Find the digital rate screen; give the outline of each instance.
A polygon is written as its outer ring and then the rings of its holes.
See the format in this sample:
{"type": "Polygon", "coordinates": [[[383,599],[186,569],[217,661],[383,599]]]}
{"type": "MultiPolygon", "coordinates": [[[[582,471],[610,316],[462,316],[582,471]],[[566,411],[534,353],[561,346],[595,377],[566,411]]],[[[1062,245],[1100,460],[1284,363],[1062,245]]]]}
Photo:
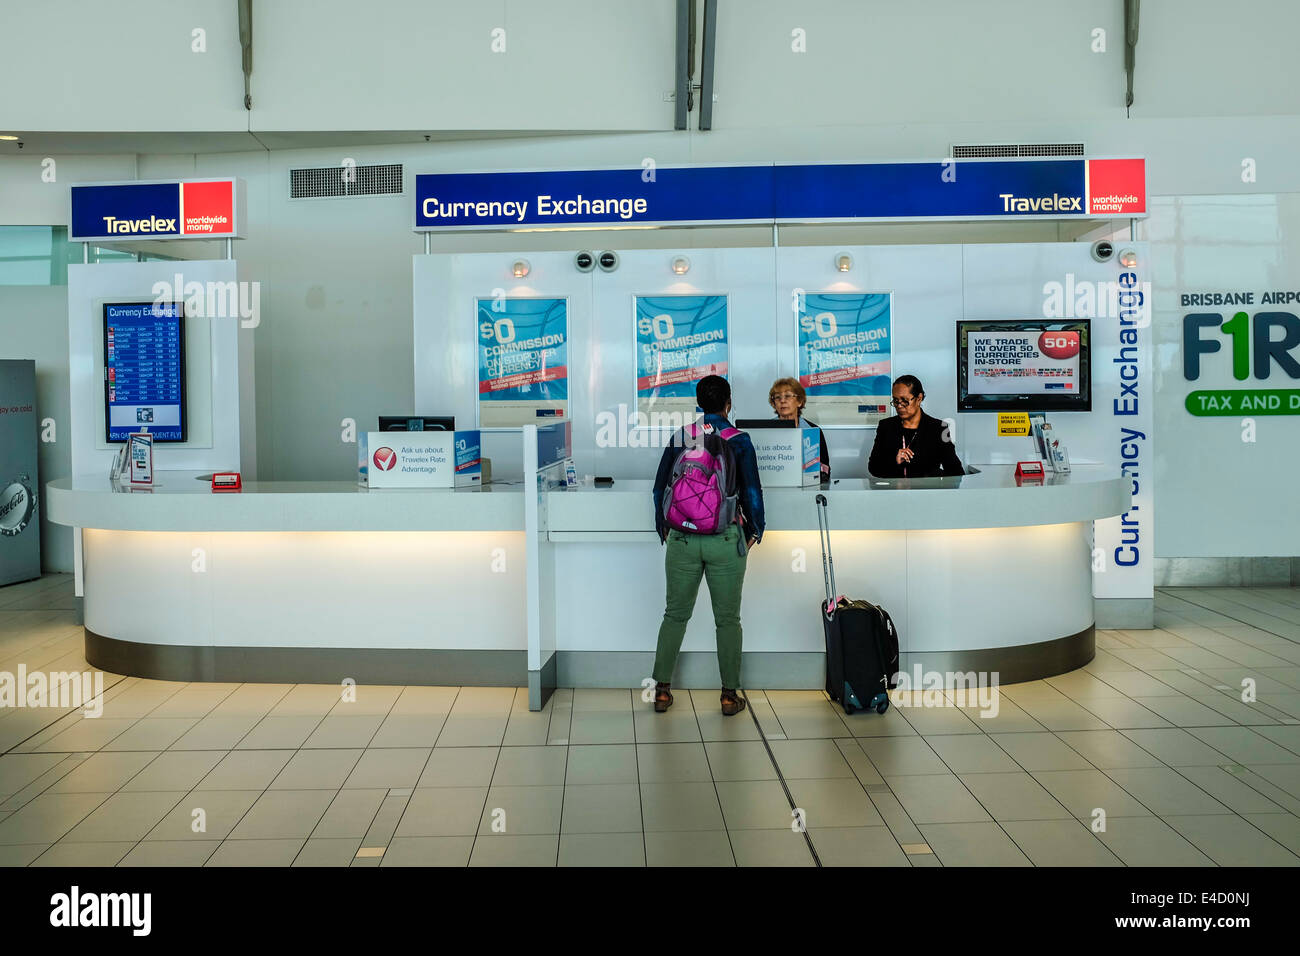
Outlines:
{"type": "Polygon", "coordinates": [[[157,303],[149,302],[104,304],[104,373],[106,441],[125,442],[131,432],[149,431],[155,442],[180,442],[186,440],[186,419],[183,309],[181,303],[157,303]]]}
{"type": "Polygon", "coordinates": [[[1089,321],[1006,320],[998,321],[964,321],[958,323],[958,406],[960,410],[1089,410],[1091,405],[1090,384],[1090,325],[1089,321]]]}

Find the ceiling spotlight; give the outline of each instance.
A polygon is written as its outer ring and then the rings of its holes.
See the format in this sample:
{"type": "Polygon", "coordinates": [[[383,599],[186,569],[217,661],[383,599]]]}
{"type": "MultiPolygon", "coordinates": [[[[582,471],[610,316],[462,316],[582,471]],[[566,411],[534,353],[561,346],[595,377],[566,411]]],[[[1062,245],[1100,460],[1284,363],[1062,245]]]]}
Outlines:
{"type": "Polygon", "coordinates": [[[512,273],[515,278],[525,278],[530,272],[530,265],[528,261],[523,259],[519,259],[514,262],[512,266],[512,273]]]}
{"type": "Polygon", "coordinates": [[[1118,260],[1121,266],[1128,268],[1132,268],[1136,266],[1138,259],[1136,252],[1130,249],[1125,249],[1119,255],[1118,260]]]}
{"type": "Polygon", "coordinates": [[[843,272],[847,272],[852,269],[853,261],[851,255],[844,253],[840,253],[835,260],[835,266],[838,271],[843,272]]]}
{"type": "Polygon", "coordinates": [[[671,268],[674,274],[679,275],[685,275],[690,269],[690,262],[688,258],[684,256],[679,256],[672,259],[671,268]]]}
{"type": "Polygon", "coordinates": [[[0,141],[18,141],[18,136],[14,135],[4,134],[0,134],[0,141]]]}

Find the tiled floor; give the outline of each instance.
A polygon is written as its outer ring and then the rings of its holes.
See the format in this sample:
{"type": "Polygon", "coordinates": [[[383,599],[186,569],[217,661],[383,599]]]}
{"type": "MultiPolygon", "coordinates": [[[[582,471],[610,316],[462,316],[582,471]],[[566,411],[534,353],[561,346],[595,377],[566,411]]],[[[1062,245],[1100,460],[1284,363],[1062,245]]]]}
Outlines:
{"type": "MultiPolygon", "coordinates": [[[[678,692],[670,713],[658,716],[631,690],[560,690],[541,714],[528,712],[525,691],[509,688],[360,687],[351,702],[335,686],[171,683],[105,675],[105,714],[87,719],[79,709],[0,708],[0,865],[34,866],[815,865],[807,840],[796,829],[781,781],[748,715],[721,717],[715,692],[678,692]]],[[[822,865],[890,866],[1300,865],[1300,589],[1202,588],[1159,591],[1156,630],[1099,632],[1096,660],[1069,675],[1001,688],[997,717],[982,717],[977,707],[899,699],[886,715],[845,716],[818,691],[751,692],[750,697],[822,865]],[[1256,699],[1242,702],[1242,681],[1254,681],[1256,699]]],[[[0,672],[79,671],[86,667],[66,575],[0,589],[0,672]]]]}

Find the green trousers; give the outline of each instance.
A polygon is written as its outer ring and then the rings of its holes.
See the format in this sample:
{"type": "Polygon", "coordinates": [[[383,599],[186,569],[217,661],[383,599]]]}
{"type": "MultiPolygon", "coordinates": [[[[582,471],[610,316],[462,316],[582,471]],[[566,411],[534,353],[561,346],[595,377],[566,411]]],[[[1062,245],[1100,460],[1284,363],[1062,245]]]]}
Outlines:
{"type": "Polygon", "coordinates": [[[702,575],[706,578],[715,622],[717,651],[722,688],[739,688],[742,645],[742,629],[740,619],[741,596],[747,557],[738,553],[740,527],[732,526],[723,533],[716,535],[693,535],[674,530],[669,532],[665,560],[666,584],[666,608],[659,631],[653,677],[657,682],[670,683],[686,629],[694,608],[702,575]]]}

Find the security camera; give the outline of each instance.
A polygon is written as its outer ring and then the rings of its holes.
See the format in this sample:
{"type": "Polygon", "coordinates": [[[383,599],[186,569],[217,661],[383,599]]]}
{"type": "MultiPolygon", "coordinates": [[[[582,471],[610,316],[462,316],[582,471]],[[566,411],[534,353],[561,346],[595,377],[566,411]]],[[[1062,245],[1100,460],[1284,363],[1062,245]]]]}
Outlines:
{"type": "Polygon", "coordinates": [[[1106,262],[1110,260],[1114,253],[1114,248],[1112,243],[1107,240],[1100,240],[1092,244],[1091,250],[1091,254],[1094,259],[1099,262],[1106,262]]]}
{"type": "Polygon", "coordinates": [[[618,268],[619,260],[618,255],[612,251],[605,251],[600,253],[598,261],[601,269],[606,272],[613,272],[618,268]]]}
{"type": "Polygon", "coordinates": [[[578,271],[583,272],[590,272],[594,267],[595,263],[595,259],[592,253],[584,250],[577,253],[574,259],[574,264],[578,271]]]}

